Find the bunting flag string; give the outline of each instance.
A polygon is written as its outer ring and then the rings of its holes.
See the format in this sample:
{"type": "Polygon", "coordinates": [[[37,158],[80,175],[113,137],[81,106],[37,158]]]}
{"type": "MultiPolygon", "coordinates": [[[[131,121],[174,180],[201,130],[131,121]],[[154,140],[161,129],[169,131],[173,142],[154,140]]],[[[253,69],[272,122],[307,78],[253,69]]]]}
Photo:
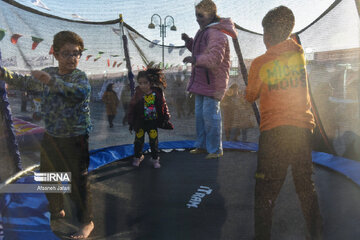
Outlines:
{"type": "MultiPolygon", "coordinates": [[[[101,51],[97,51],[97,55],[91,54],[86,55],[85,61],[88,61],[91,57],[95,62],[104,56],[104,52],[109,57],[106,60],[108,67],[120,67],[123,62],[119,60],[112,62],[111,57],[123,57],[123,55],[106,53],[107,52],[101,51]]],[[[31,49],[36,50],[39,44],[47,40],[36,36],[22,35],[24,34],[15,33],[10,36],[10,42],[15,45],[18,43],[19,39],[27,39],[31,38],[32,42],[31,49]]],[[[140,54],[144,62],[146,62],[146,59],[141,50],[134,41],[137,36],[133,35],[129,32],[128,32],[138,51],[140,51],[140,54]]],[[[0,28],[0,40],[1,42],[8,33],[10,31],[7,29],[0,28]]],[[[148,47],[152,48],[160,42],[159,40],[153,40],[148,47]]],[[[50,46],[48,54],[53,56],[54,52],[52,44],[46,43],[50,46]]],[[[175,46],[171,43],[167,51],[170,53],[175,49],[175,46]]],[[[113,32],[116,34],[121,34],[120,29],[112,28],[113,32]]],[[[181,55],[185,52],[185,48],[181,48],[179,51],[179,55],[181,55]]],[[[84,48],[83,52],[89,49],[84,48]]],[[[142,68],[139,65],[138,68],[142,68]]]]}

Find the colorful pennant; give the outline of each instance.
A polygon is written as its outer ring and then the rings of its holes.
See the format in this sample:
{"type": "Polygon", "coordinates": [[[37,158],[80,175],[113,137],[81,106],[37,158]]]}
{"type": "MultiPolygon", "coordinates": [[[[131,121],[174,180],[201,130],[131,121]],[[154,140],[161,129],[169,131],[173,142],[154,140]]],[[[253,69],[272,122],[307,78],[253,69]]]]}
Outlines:
{"type": "Polygon", "coordinates": [[[17,44],[18,39],[23,36],[20,34],[13,34],[11,37],[11,43],[16,44],[17,44]]]}
{"type": "Polygon", "coordinates": [[[0,28],[0,41],[4,38],[6,30],[0,28]]]}
{"type": "Polygon", "coordinates": [[[34,37],[32,35],[32,39],[33,43],[32,46],[32,50],[35,50],[39,43],[43,41],[43,39],[42,38],[34,37]]]}

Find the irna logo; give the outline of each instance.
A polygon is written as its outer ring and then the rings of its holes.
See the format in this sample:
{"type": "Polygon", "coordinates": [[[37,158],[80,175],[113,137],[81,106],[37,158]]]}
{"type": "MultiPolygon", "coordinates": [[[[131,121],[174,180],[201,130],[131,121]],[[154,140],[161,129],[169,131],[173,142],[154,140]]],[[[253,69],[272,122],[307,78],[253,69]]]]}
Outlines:
{"type": "Polygon", "coordinates": [[[43,172],[39,173],[35,172],[34,175],[34,180],[38,182],[71,182],[71,172],[43,172]]]}

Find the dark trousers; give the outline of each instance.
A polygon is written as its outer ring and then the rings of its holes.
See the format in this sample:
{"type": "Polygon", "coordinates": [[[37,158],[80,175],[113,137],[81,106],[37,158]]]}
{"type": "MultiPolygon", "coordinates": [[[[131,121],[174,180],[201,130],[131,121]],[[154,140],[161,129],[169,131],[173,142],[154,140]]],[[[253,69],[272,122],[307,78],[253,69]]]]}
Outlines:
{"type": "MultiPolygon", "coordinates": [[[[90,187],[88,180],[89,153],[88,144],[88,135],[83,135],[74,137],[62,138],[57,138],[45,133],[42,142],[40,172],[71,172],[71,189],[70,198],[74,201],[77,211],[77,216],[80,223],[89,223],[92,219],[92,209],[90,187]]],[[[59,193],[45,193],[49,203],[49,210],[51,214],[57,214],[60,210],[64,209],[64,203],[63,194],[59,193]]]]}
{"type": "Polygon", "coordinates": [[[115,117],[115,115],[107,115],[109,124],[110,127],[114,126],[113,125],[113,121],[115,117]]]}
{"type": "Polygon", "coordinates": [[[153,159],[157,159],[158,155],[158,133],[155,120],[147,120],[149,121],[144,121],[144,126],[137,131],[136,130],[134,145],[134,149],[135,157],[137,158],[141,157],[143,150],[145,136],[145,132],[148,133],[150,146],[151,150],[151,155],[153,159]]]}
{"type": "MultiPolygon", "coordinates": [[[[286,177],[288,167],[291,165],[292,173],[296,191],[301,204],[302,211],[308,228],[307,239],[318,239],[322,234],[322,218],[320,212],[317,195],[313,182],[311,178],[312,172],[311,139],[311,131],[308,129],[289,126],[281,126],[270,130],[261,132],[259,144],[258,163],[256,175],[255,198],[255,237],[262,240],[271,238],[271,230],[273,210],[278,195],[286,177]]],[[[291,220],[291,215],[287,217],[291,220]]]]}

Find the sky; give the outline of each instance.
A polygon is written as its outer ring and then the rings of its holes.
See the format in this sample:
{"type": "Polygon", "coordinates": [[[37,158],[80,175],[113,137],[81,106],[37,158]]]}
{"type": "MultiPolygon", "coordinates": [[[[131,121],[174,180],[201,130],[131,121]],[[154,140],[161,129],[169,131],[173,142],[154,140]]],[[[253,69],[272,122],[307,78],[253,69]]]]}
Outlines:
{"type": "MultiPolygon", "coordinates": [[[[116,19],[122,14],[125,22],[150,40],[161,40],[160,35],[160,29],[157,25],[155,29],[148,29],[151,17],[155,13],[160,15],[163,21],[165,17],[169,15],[173,17],[178,31],[171,31],[167,27],[167,35],[165,38],[165,44],[183,45],[181,38],[181,33],[185,32],[190,36],[194,36],[199,27],[195,19],[194,12],[195,14],[194,6],[200,0],[143,0],[139,1],[129,0],[26,0],[16,0],[20,3],[46,13],[71,19],[85,19],[91,21],[104,21],[116,19]],[[33,4],[40,1],[41,3],[37,5],[33,4]]],[[[294,31],[298,31],[304,28],[314,20],[332,4],[335,0],[251,0],[213,0],[217,4],[218,14],[222,17],[229,17],[240,26],[255,32],[262,33],[261,21],[266,12],[275,7],[281,5],[287,6],[294,11],[296,22],[294,31]]],[[[172,24],[168,20],[167,24],[172,24]]]]}

